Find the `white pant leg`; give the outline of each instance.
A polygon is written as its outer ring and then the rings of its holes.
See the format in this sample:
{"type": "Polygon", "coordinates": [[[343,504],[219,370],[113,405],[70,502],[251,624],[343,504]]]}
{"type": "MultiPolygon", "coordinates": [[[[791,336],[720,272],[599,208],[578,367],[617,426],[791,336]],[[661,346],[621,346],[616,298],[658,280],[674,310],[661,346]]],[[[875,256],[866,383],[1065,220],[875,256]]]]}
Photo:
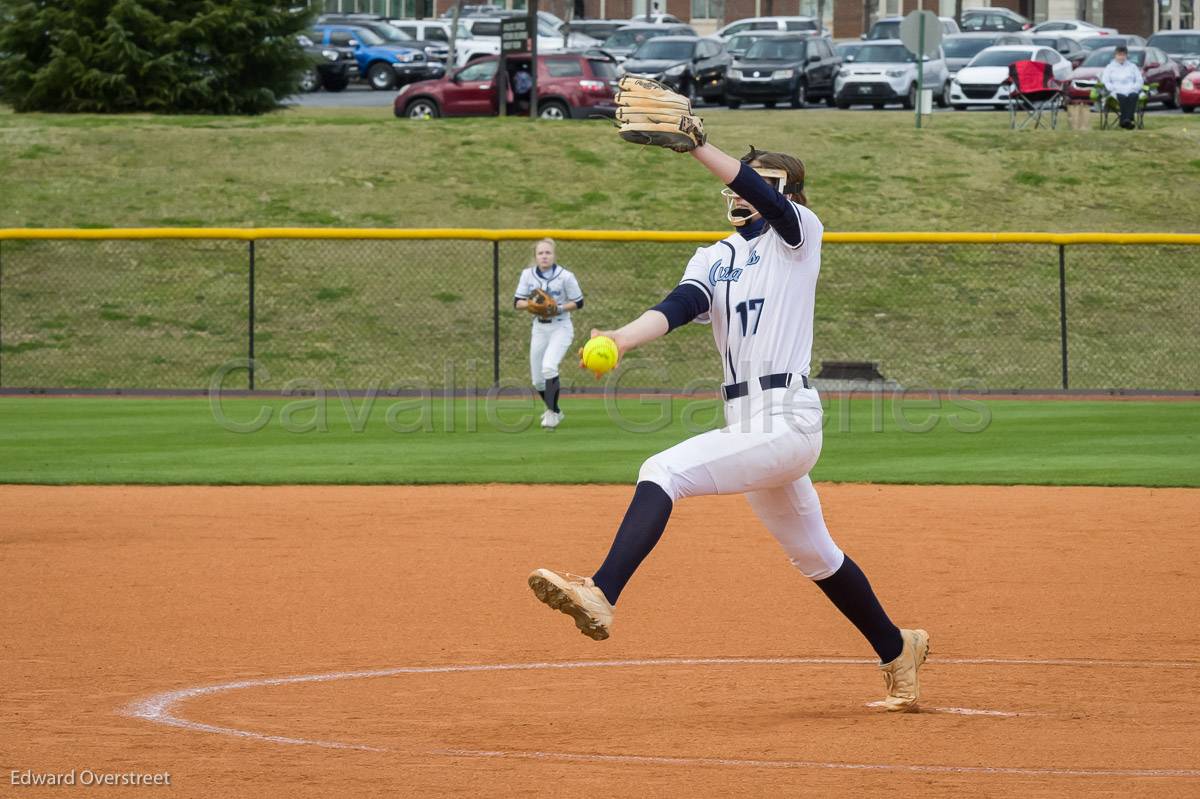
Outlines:
{"type": "Polygon", "coordinates": [[[573,340],[573,326],[570,321],[562,321],[540,326],[551,328],[546,346],[542,356],[541,367],[541,375],[543,382],[559,375],[559,365],[573,340]]]}
{"type": "Polygon", "coordinates": [[[543,362],[550,340],[550,333],[548,329],[554,324],[542,324],[535,321],[532,326],[530,345],[530,364],[532,384],[536,390],[541,391],[545,389],[545,378],[543,374],[543,362]]]}
{"type": "Polygon", "coordinates": [[[640,470],[639,481],[651,481],[659,485],[673,501],[690,496],[717,494],[744,493],[789,485],[806,476],[819,458],[822,441],[820,402],[814,402],[782,414],[760,406],[757,413],[739,419],[721,429],[697,435],[648,459],[640,470]]]}
{"type": "Polygon", "coordinates": [[[747,493],[746,497],[752,509],[782,546],[793,566],[810,579],[819,580],[829,577],[841,567],[845,556],[833,540],[824,521],[819,498],[810,478],[806,475],[793,483],[763,490],[747,493]]]}

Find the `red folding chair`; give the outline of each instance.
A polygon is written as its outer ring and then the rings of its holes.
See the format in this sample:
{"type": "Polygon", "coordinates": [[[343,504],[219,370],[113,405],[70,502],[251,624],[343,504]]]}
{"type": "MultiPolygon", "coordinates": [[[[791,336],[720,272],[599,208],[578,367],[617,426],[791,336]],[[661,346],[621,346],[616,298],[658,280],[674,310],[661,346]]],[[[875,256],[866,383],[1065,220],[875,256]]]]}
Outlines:
{"type": "Polygon", "coordinates": [[[1058,112],[1066,106],[1065,82],[1054,79],[1051,63],[1026,60],[1015,62],[1009,66],[1010,91],[1009,96],[1010,127],[1014,129],[1027,127],[1032,122],[1034,128],[1042,127],[1044,118],[1048,116],[1050,128],[1056,128],[1058,112]]]}

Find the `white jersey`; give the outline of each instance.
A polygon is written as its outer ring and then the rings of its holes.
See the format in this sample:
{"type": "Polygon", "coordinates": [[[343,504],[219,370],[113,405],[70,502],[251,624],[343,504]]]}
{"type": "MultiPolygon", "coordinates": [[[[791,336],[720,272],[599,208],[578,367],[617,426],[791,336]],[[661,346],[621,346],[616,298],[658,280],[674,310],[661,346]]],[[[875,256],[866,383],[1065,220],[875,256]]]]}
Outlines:
{"type": "Polygon", "coordinates": [[[711,321],[715,343],[723,361],[726,383],[737,383],[776,373],[809,374],[811,357],[816,286],[820,265],[823,224],[807,207],[792,203],[800,219],[803,239],[795,248],[788,244],[768,225],[759,236],[746,240],[738,232],[711,246],[699,248],[688,264],[680,284],[698,285],[710,296],[710,311],[695,320],[703,323],[711,321]]]}
{"type": "MultiPolygon", "coordinates": [[[[524,269],[521,274],[514,299],[529,299],[537,288],[543,289],[561,306],[568,302],[579,302],[584,298],[576,277],[571,271],[555,263],[549,271],[544,273],[535,266],[524,269]]],[[[554,319],[568,320],[571,312],[560,312],[554,319]]]]}

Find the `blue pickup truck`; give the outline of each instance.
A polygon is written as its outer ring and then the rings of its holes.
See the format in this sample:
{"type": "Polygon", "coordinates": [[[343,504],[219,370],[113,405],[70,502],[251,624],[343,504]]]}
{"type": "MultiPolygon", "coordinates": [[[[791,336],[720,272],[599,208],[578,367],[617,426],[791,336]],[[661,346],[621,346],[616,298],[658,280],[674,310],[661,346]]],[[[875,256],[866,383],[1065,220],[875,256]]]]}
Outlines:
{"type": "Polygon", "coordinates": [[[428,61],[423,51],[388,43],[368,28],[350,25],[330,24],[315,26],[312,35],[313,40],[326,46],[347,47],[352,49],[358,64],[360,76],[364,77],[373,89],[385,90],[416,81],[441,78],[445,72],[444,64],[428,61]]]}

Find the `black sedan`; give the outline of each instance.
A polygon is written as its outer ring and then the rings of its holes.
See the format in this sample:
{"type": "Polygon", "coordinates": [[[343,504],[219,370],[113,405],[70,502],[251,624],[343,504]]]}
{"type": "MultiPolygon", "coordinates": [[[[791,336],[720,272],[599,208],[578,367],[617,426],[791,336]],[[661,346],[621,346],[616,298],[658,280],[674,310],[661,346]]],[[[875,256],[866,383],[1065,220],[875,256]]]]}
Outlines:
{"type": "Polygon", "coordinates": [[[692,100],[702,99],[719,103],[724,102],[726,74],[731,58],[718,41],[694,36],[664,36],[645,41],[623,64],[625,73],[659,80],[692,100]]]}
{"type": "Polygon", "coordinates": [[[840,62],[828,40],[818,37],[789,35],[761,39],[753,44],[742,58],[732,65],[726,73],[726,95],[729,108],[736,108],[743,102],[763,102],[770,108],[779,102],[790,102],[794,108],[802,108],[809,100],[823,100],[830,105],[834,104],[834,79],[840,62]]]}

